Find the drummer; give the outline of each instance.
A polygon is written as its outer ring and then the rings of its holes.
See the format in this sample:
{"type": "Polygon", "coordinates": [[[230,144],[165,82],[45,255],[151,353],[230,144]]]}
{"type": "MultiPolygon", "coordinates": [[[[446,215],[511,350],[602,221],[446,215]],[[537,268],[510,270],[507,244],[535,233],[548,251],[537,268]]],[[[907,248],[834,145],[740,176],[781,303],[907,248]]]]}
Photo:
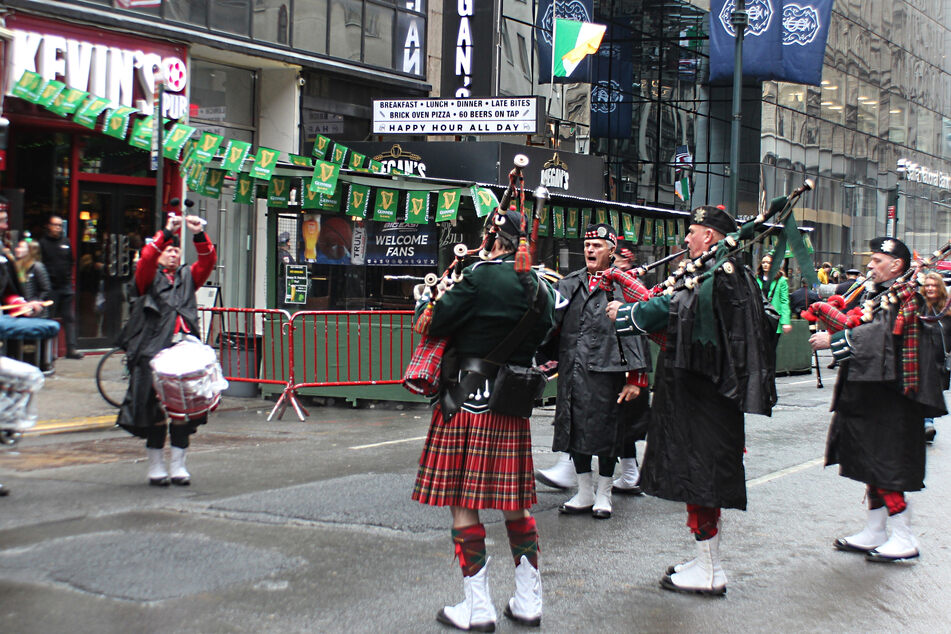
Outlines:
{"type": "Polygon", "coordinates": [[[165,228],[157,233],[153,241],[143,247],[135,273],[135,296],[129,320],[120,335],[120,344],[126,350],[129,373],[129,386],[116,423],[132,434],[146,439],[149,484],[155,486],[190,485],[190,475],[186,468],[185,458],[190,435],[207,420],[205,416],[169,425],[152,384],[152,375],[149,363],[157,353],[182,339],[185,334],[198,332],[198,313],[195,291],[205,283],[215,266],[216,256],[214,247],[203,229],[204,220],[196,216],[185,216],[184,223],[192,234],[198,260],[189,266],[181,266],[181,247],[178,236],[184,219],[180,216],[170,215],[165,228]],[[165,436],[170,436],[170,460],[167,469],[164,457],[165,436]]]}

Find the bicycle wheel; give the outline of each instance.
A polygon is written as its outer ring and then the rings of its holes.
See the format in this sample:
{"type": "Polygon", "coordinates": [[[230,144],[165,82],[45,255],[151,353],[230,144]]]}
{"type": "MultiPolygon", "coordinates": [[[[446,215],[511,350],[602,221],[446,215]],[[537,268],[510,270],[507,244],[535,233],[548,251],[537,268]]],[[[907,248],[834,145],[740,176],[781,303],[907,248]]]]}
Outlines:
{"type": "Polygon", "coordinates": [[[99,392],[106,402],[115,407],[120,407],[127,391],[129,379],[129,372],[127,366],[125,351],[118,348],[114,348],[103,356],[97,367],[96,374],[96,385],[99,392]]]}

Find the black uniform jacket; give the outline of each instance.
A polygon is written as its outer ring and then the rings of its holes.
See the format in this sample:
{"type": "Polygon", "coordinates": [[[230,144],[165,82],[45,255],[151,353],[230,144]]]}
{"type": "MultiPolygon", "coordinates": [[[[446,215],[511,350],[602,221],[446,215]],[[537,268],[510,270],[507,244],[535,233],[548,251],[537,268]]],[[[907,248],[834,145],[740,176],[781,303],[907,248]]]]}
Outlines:
{"type": "Polygon", "coordinates": [[[582,268],[557,281],[556,290],[570,303],[555,314],[561,330],[548,347],[558,349],[558,384],[553,445],[553,451],[573,451],[590,455],[605,453],[618,454],[632,434],[638,433],[636,427],[647,407],[648,393],[644,388],[639,398],[621,405],[616,402],[629,370],[648,372],[651,366],[647,343],[644,337],[617,337],[612,323],[605,311],[607,303],[613,300],[624,301],[621,291],[616,288],[610,295],[599,287],[589,293],[587,270],[582,268]]]}

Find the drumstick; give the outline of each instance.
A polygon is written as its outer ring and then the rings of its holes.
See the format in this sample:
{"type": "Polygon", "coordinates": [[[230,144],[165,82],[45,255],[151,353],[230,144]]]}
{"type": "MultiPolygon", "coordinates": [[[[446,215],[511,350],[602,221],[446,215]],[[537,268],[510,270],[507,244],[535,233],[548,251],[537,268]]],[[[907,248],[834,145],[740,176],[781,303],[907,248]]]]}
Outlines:
{"type": "MultiPolygon", "coordinates": [[[[0,311],[10,310],[24,307],[27,305],[21,303],[17,304],[12,304],[4,305],[0,306],[0,311]]],[[[45,307],[53,305],[54,302],[51,300],[41,301],[40,304],[41,306],[45,307]]]]}
{"type": "MultiPolygon", "coordinates": [[[[207,220],[203,218],[197,217],[197,219],[200,223],[203,226],[207,225],[208,221],[207,220]]],[[[171,217],[178,217],[177,214],[171,213],[168,215],[171,217]]],[[[183,215],[183,223],[185,219],[183,215]]]]}

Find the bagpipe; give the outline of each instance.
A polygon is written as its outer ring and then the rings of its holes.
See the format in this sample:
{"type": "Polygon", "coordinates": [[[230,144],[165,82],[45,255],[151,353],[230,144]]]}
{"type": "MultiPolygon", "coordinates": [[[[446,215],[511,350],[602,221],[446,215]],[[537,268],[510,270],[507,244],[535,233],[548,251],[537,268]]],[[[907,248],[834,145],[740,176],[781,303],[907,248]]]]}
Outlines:
{"type": "MultiPolygon", "coordinates": [[[[518,153],[513,159],[514,167],[509,173],[509,181],[496,209],[486,217],[480,245],[471,249],[461,242],[453,247],[454,260],[441,275],[429,272],[414,289],[414,296],[417,302],[425,301],[425,306],[413,326],[413,330],[422,336],[404,373],[403,384],[409,391],[426,396],[433,396],[439,392],[441,360],[447,343],[446,337],[433,337],[428,334],[434,308],[446,292],[462,280],[467,258],[475,256],[486,261],[494,247],[500,226],[507,221],[505,215],[515,199],[520,225],[514,267],[524,288],[530,304],[534,291],[530,284],[531,271],[535,271],[538,277],[551,281],[561,278],[560,274],[543,266],[532,266],[534,247],[530,252],[528,243],[529,219],[526,212],[523,169],[530,163],[528,157],[518,153]]],[[[535,190],[536,206],[530,232],[533,243],[537,239],[539,216],[548,196],[547,188],[540,187],[535,190]]]]}

